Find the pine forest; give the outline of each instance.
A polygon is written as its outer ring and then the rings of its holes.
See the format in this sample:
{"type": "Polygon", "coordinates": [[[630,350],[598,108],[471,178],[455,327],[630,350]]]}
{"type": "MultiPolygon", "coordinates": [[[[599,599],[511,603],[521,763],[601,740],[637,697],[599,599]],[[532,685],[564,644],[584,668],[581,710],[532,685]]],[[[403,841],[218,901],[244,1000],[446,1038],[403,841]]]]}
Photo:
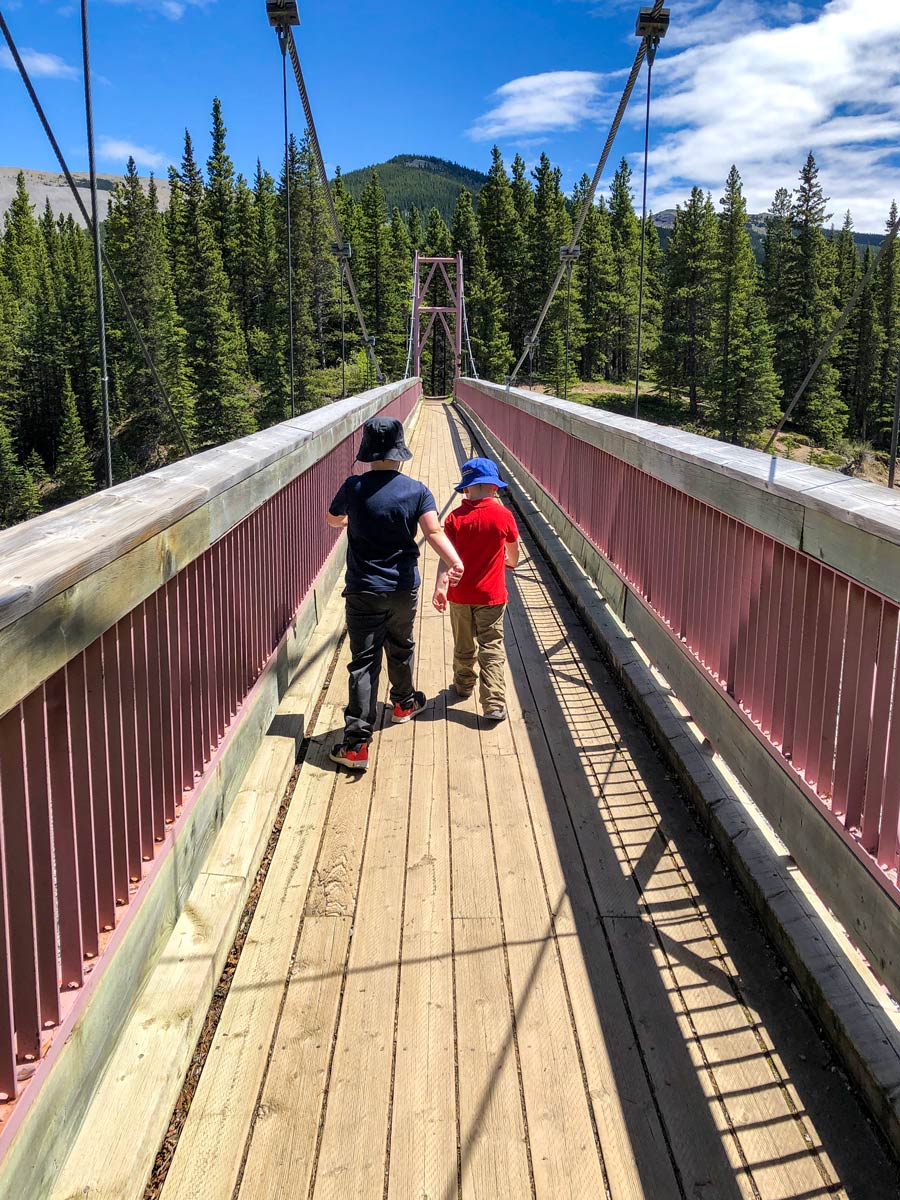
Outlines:
{"type": "MultiPolygon", "coordinates": [[[[131,160],[125,180],[110,194],[103,244],[172,402],[166,409],[112,288],[106,287],[113,475],[123,481],[183,456],[185,437],[197,452],[290,417],[286,199],[290,196],[294,319],[295,411],[302,412],[375,384],[340,277],[322,184],[307,139],[293,139],[277,179],[258,163],[252,182],[234,172],[220,106],[213,105],[212,149],[204,168],[187,133],[181,164],[169,171],[170,204],[161,212],[154,186],[145,189],[131,160]]],[[[872,247],[860,257],[849,212],[835,231],[812,154],[807,157],[793,191],[778,189],[769,210],[761,262],[752,249],[740,173],[733,166],[717,200],[696,187],[679,207],[664,251],[653,221],[646,222],[641,384],[648,417],[658,412],[693,430],[743,445],[760,446],[807,372],[837,315],[871,263],[872,247]]],[[[477,197],[462,189],[449,226],[438,208],[389,211],[376,170],[354,198],[338,172],[331,186],[365,316],[386,378],[401,378],[406,369],[414,252],[464,255],[471,352],[480,376],[502,382],[532,329],[590,184],[587,176],[566,196],[559,171],[544,154],[532,171],[518,154],[508,167],[495,146],[488,176],[477,197]]],[[[0,239],[0,528],[93,492],[105,479],[92,242],[73,219],[33,212],[22,175],[0,239]]],[[[629,165],[624,160],[584,223],[579,260],[555,299],[520,383],[625,411],[636,370],[641,231],[629,165]]],[[[888,445],[900,340],[900,260],[893,244],[786,430],[841,462],[888,445]]],[[[439,333],[427,348],[422,369],[427,394],[449,393],[454,369],[451,348],[439,333]]]]}

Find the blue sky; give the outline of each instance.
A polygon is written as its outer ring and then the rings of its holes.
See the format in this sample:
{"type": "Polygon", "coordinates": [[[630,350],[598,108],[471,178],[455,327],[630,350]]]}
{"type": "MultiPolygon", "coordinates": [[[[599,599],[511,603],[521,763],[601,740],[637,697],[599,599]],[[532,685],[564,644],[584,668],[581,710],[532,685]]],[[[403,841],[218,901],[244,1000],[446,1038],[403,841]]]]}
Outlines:
{"type": "MultiPolygon", "coordinates": [[[[494,139],[509,159],[518,150],[532,163],[543,149],[562,167],[567,186],[595,165],[634,47],[633,25],[639,4],[628,0],[454,0],[453,5],[403,0],[301,0],[300,50],[327,161],[349,170],[402,152],[431,153],[486,169],[494,139]]],[[[766,209],[776,186],[791,186],[809,148],[816,153],[837,220],[849,206],[858,229],[881,229],[892,197],[900,195],[900,4],[881,0],[671,0],[672,26],[656,65],[651,195],[654,208],[671,207],[696,182],[718,196],[732,160],[742,172],[751,209],[766,209]]],[[[280,55],[261,0],[90,0],[97,136],[102,170],[121,171],[130,149],[143,170],[161,170],[180,155],[184,126],[190,127],[202,159],[208,151],[209,112],[213,95],[221,96],[232,155],[239,170],[251,175],[258,154],[273,172],[280,158],[280,55]]],[[[29,52],[39,93],[73,168],[85,169],[78,5],[72,0],[0,0],[19,47],[29,52]]],[[[0,165],[52,170],[56,165],[4,49],[0,49],[0,165]]],[[[614,151],[637,160],[642,143],[641,102],[637,97],[614,151]]],[[[293,94],[293,119],[299,129],[301,107],[293,94]]]]}

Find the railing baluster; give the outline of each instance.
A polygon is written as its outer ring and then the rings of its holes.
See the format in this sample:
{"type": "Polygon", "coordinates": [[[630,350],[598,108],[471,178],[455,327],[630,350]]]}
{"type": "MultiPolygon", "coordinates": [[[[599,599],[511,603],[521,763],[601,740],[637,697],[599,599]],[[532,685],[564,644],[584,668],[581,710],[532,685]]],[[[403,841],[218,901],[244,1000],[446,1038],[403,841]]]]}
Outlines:
{"type": "Polygon", "coordinates": [[[22,706],[18,706],[0,720],[0,786],[2,790],[3,826],[6,849],[6,877],[12,971],[12,995],[17,1057],[19,1061],[31,1061],[40,1056],[41,1030],[36,920],[32,866],[32,847],[24,752],[22,706]]]}
{"type": "Polygon", "coordinates": [[[54,735],[48,739],[48,750],[53,821],[54,859],[56,874],[57,903],[60,938],[60,972],[62,987],[79,988],[83,983],[83,963],[84,953],[74,790],[73,786],[65,668],[51,678],[45,686],[47,723],[54,735]]]}
{"type": "Polygon", "coordinates": [[[40,688],[23,702],[23,726],[31,852],[31,863],[36,925],[37,959],[41,1027],[46,1028],[60,1023],[60,1010],[57,923],[48,750],[48,741],[44,689],[40,688]]]}
{"type": "Polygon", "coordinates": [[[12,950],[10,932],[8,897],[9,893],[9,878],[6,859],[6,837],[2,772],[0,772],[0,1100],[9,1101],[16,1099],[18,1089],[16,1059],[15,1021],[13,1009],[12,974],[12,950]]]}

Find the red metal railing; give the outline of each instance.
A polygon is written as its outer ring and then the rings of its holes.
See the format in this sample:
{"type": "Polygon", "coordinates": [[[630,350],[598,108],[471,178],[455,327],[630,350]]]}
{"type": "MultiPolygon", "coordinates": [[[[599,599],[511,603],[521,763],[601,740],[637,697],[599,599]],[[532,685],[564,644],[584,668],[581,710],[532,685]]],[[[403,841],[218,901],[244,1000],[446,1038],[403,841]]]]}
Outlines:
{"type": "MultiPolygon", "coordinates": [[[[247,517],[0,719],[0,1100],[16,1098],[17,1064],[38,1059],[46,1045],[46,1030],[58,1025],[70,1007],[66,997],[85,983],[85,964],[103,952],[124,907],[140,894],[141,880],[233,729],[244,704],[331,553],[340,534],[325,525],[323,511],[354,462],[359,435],[352,434],[247,517]]],[[[381,410],[405,421],[421,393],[416,385],[381,410]]]]}
{"type": "Polygon", "coordinates": [[[774,756],[789,770],[879,881],[897,896],[897,869],[900,864],[900,690],[896,689],[899,605],[847,576],[557,427],[468,385],[459,384],[458,394],[551,496],[681,645],[718,685],[774,756]]]}

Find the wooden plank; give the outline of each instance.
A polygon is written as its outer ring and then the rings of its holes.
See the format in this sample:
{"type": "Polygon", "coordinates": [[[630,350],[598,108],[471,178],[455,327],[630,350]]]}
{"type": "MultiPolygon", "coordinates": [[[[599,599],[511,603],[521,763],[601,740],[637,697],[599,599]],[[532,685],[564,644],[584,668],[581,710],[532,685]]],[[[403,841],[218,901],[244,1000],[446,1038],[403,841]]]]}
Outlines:
{"type": "Polygon", "coordinates": [[[631,1020],[623,998],[548,745],[529,684],[531,673],[545,672],[544,664],[533,658],[529,670],[521,656],[515,630],[516,621],[511,621],[510,660],[515,685],[509,696],[510,721],[516,732],[516,746],[548,894],[554,908],[560,958],[565,976],[610,1191],[615,1200],[642,1200],[645,1196],[669,1200],[681,1195],[631,1020]]]}
{"type": "MultiPolygon", "coordinates": [[[[531,1171],[508,982],[477,714],[474,697],[447,708],[447,759],[450,773],[449,786],[452,863],[452,898],[459,1096],[461,1196],[495,1200],[532,1195],[531,1171]]],[[[448,680],[452,677],[452,637],[447,629],[445,667],[448,680]]],[[[444,450],[451,469],[455,455],[444,450]]],[[[443,411],[432,416],[446,421],[443,411]]]]}
{"type": "MultiPolygon", "coordinates": [[[[289,973],[312,871],[336,777],[327,759],[328,737],[320,735],[311,745],[298,782],[221,1017],[162,1192],[163,1200],[189,1200],[202,1194],[206,1200],[230,1200],[240,1172],[247,1135],[251,1125],[289,973]]],[[[323,706],[320,726],[328,731],[337,712],[333,705],[323,706]]],[[[332,941],[326,942],[326,953],[333,953],[332,941]]]]}
{"type": "MultiPolygon", "coordinates": [[[[533,840],[522,778],[504,755],[490,752],[487,744],[494,730],[488,730],[482,740],[511,982],[513,991],[524,1094],[537,1196],[553,1197],[565,1194],[602,1195],[605,1183],[560,966],[552,917],[548,908],[533,840]]],[[[540,793],[532,798],[537,805],[542,802],[540,793]]]]}
{"type": "Polygon", "coordinates": [[[520,1099],[514,1033],[509,1012],[500,918],[454,918],[454,957],[456,980],[457,1036],[460,1106],[461,1195],[468,1200],[520,1200],[533,1195],[523,1113],[520,1099]]]}
{"type": "Polygon", "coordinates": [[[406,847],[411,778],[413,723],[382,731],[371,818],[344,992],[343,1003],[326,1103],[324,1126],[313,1197],[322,1199],[377,1195],[384,1184],[393,1057],[406,847]]]}
{"type": "Polygon", "coordinates": [[[191,897],[111,1059],[74,1146],[50,1192],[50,1200],[69,1200],[75,1196],[101,1200],[120,1200],[141,1197],[190,1059],[226,946],[232,941],[239,916],[243,881],[233,876],[202,874],[191,897]],[[110,1114],[121,1117],[111,1124],[110,1114]]]}
{"type": "MultiPolygon", "coordinates": [[[[369,772],[358,776],[342,770],[334,775],[334,792],[317,859],[303,897],[301,931],[272,1045],[271,1055],[250,1135],[246,1164],[240,1185],[240,1196],[258,1200],[305,1193],[312,1180],[321,1112],[327,1088],[351,931],[353,926],[368,819],[377,769],[379,738],[375,740],[369,772]]],[[[328,692],[328,717],[318,722],[324,755],[339,735],[349,649],[346,645],[328,692]]]]}
{"type": "MultiPolygon", "coordinates": [[[[450,888],[450,855],[445,693],[445,638],[449,627],[430,605],[437,565],[434,554],[427,557],[423,568],[422,613],[417,656],[417,685],[434,699],[434,714],[416,721],[402,948],[403,956],[397,1018],[396,1058],[390,1142],[388,1200],[436,1200],[457,1195],[457,1137],[450,888]]],[[[429,440],[424,476],[435,484],[436,462],[435,414],[421,427],[429,440]]]]}
{"type": "Polygon", "coordinates": [[[271,1053],[271,1059],[261,1099],[256,1108],[246,1165],[238,1193],[242,1200],[282,1200],[307,1195],[314,1159],[320,1111],[323,1103],[352,920],[348,915],[305,916],[300,941],[290,973],[286,998],[271,1053]]]}

